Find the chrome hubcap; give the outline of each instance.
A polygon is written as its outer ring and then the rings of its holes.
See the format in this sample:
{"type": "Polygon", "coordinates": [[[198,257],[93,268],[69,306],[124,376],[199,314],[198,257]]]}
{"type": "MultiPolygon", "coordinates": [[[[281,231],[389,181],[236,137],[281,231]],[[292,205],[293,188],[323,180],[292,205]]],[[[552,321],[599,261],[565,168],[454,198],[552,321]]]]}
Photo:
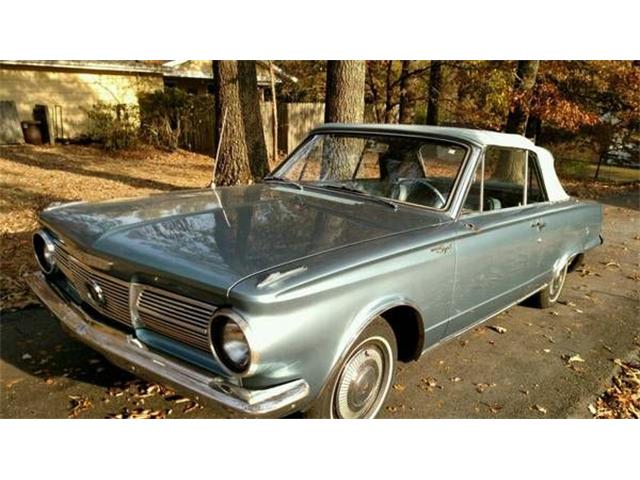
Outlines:
{"type": "Polygon", "coordinates": [[[345,365],[336,387],[334,398],[335,414],[341,418],[371,418],[377,413],[389,387],[390,375],[389,362],[391,349],[385,339],[379,339],[374,343],[368,342],[356,351],[345,365]]]}
{"type": "Polygon", "coordinates": [[[556,301],[562,289],[566,276],[567,268],[566,264],[553,278],[549,287],[549,296],[552,301],[556,301]]]}

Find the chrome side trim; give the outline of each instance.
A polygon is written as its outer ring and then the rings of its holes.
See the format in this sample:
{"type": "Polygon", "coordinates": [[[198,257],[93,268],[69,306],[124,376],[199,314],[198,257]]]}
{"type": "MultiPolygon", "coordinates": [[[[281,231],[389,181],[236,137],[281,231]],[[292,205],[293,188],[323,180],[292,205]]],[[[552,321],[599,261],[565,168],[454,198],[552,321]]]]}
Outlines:
{"type": "Polygon", "coordinates": [[[308,396],[310,391],[308,383],[303,379],[297,379],[281,385],[259,390],[251,390],[228,382],[220,377],[151,351],[134,337],[95,321],[81,309],[65,301],[47,281],[41,272],[25,276],[25,279],[33,291],[50,311],[59,319],[63,328],[71,335],[103,355],[114,364],[141,377],[167,385],[176,390],[185,392],[201,401],[228,408],[246,415],[258,417],[273,417],[284,416],[297,410],[308,396]]]}

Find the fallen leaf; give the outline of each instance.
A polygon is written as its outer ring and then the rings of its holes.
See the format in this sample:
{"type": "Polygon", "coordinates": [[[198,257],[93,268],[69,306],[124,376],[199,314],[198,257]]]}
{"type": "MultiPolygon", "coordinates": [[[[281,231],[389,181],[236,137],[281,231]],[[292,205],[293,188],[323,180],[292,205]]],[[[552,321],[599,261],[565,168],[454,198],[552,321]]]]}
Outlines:
{"type": "Polygon", "coordinates": [[[449,380],[452,382],[456,383],[462,381],[462,379],[461,378],[456,376],[457,377],[451,377],[449,380]]]}
{"type": "Polygon", "coordinates": [[[501,326],[496,325],[487,327],[495,331],[500,334],[503,334],[507,332],[507,329],[501,326]]]}
{"type": "Polygon", "coordinates": [[[23,354],[21,358],[23,359],[21,360],[28,360],[32,358],[32,356],[28,353],[24,353],[26,354],[23,354]]]}
{"type": "Polygon", "coordinates": [[[490,403],[482,402],[484,405],[488,407],[491,412],[495,414],[496,413],[503,408],[503,406],[497,403],[490,403]]]}
{"type": "Polygon", "coordinates": [[[536,404],[532,407],[536,410],[542,413],[542,414],[546,414],[547,413],[547,409],[543,407],[538,404],[536,404]]]}
{"type": "Polygon", "coordinates": [[[70,401],[70,408],[68,418],[74,418],[80,413],[87,410],[92,407],[92,402],[87,398],[80,395],[69,395],[68,397],[70,401]]]}
{"type": "Polygon", "coordinates": [[[574,354],[576,355],[570,355],[572,356],[566,355],[564,357],[565,361],[569,364],[575,362],[585,362],[585,360],[578,354],[574,354]]]}
{"type": "Polygon", "coordinates": [[[591,404],[589,404],[588,407],[589,412],[593,415],[596,415],[597,411],[595,407],[591,404]]]}
{"type": "Polygon", "coordinates": [[[405,390],[405,385],[399,384],[394,384],[393,387],[394,390],[401,392],[405,390]]]}
{"type": "Polygon", "coordinates": [[[10,389],[15,385],[24,380],[22,379],[24,378],[19,378],[6,382],[5,387],[8,389],[10,389]]]}
{"type": "Polygon", "coordinates": [[[434,387],[437,385],[437,381],[435,378],[431,377],[426,377],[428,378],[422,378],[421,381],[424,384],[429,387],[434,387]]]}
{"type": "Polygon", "coordinates": [[[497,385],[494,383],[489,384],[487,383],[474,383],[475,388],[476,386],[476,390],[478,393],[482,393],[487,389],[491,387],[495,387],[497,385]]]}
{"type": "Polygon", "coordinates": [[[610,267],[621,268],[620,264],[612,260],[605,262],[599,262],[602,264],[606,266],[606,267],[610,267]]]}

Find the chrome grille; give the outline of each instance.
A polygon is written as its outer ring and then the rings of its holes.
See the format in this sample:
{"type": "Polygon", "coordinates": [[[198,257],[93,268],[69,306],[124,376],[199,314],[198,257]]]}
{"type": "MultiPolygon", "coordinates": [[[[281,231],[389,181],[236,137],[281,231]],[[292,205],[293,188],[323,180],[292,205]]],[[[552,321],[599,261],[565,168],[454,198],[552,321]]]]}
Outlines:
{"type": "Polygon", "coordinates": [[[142,286],[136,303],[138,316],[141,323],[151,330],[175,339],[202,350],[209,352],[208,327],[209,321],[216,307],[213,305],[152,287],[142,286]]]}
{"type": "Polygon", "coordinates": [[[56,244],[55,259],[60,269],[81,297],[96,310],[104,315],[127,325],[131,326],[131,319],[129,307],[129,283],[97,271],[85,265],[67,252],[61,244],[56,244]],[[105,303],[101,305],[93,301],[89,294],[87,283],[95,282],[104,291],[105,303]]]}

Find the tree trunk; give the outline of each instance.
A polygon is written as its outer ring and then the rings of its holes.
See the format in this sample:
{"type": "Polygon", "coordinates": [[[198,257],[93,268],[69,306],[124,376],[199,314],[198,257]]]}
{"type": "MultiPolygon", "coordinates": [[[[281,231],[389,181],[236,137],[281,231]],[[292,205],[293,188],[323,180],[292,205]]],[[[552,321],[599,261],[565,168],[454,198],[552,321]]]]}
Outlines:
{"type": "Polygon", "coordinates": [[[270,71],[270,77],[272,104],[272,136],[273,134],[272,143],[272,160],[276,165],[278,157],[278,124],[277,103],[276,99],[275,76],[274,66],[272,61],[269,61],[270,71]]]}
{"type": "Polygon", "coordinates": [[[539,138],[541,133],[542,123],[538,116],[530,115],[527,121],[526,131],[525,132],[525,136],[530,139],[535,143],[539,138]]]}
{"type": "Polygon", "coordinates": [[[254,61],[213,61],[215,93],[216,136],[220,143],[219,155],[216,159],[215,176],[214,182],[218,185],[248,184],[255,178],[260,178],[268,172],[268,163],[260,113],[255,65],[254,61]],[[225,116],[224,134],[222,130],[222,123],[225,116]]]}
{"type": "Polygon", "coordinates": [[[365,61],[327,61],[326,95],[325,122],[358,123],[364,122],[364,95],[365,61]]]}
{"type": "Polygon", "coordinates": [[[508,116],[505,131],[509,133],[514,133],[524,135],[525,133],[533,88],[535,83],[540,62],[536,60],[520,60],[517,65],[516,76],[513,89],[514,97],[513,104],[508,116]]]}
{"type": "Polygon", "coordinates": [[[380,98],[372,70],[372,64],[375,63],[370,61],[366,63],[366,78],[368,78],[369,86],[371,94],[372,105],[372,109],[375,116],[375,120],[378,124],[383,122],[383,114],[381,111],[380,98]]]}
{"type": "Polygon", "coordinates": [[[245,136],[248,150],[249,166],[254,180],[259,180],[268,174],[270,170],[266,145],[264,135],[260,105],[260,99],[258,93],[256,66],[255,61],[238,61],[238,81],[240,89],[240,97],[243,114],[245,136]]]}
{"type": "Polygon", "coordinates": [[[392,78],[393,74],[393,61],[389,60],[386,63],[385,88],[385,112],[384,119],[385,123],[394,123],[393,108],[393,82],[392,78]]]}
{"type": "Polygon", "coordinates": [[[431,61],[430,70],[426,119],[426,125],[438,125],[439,109],[439,99],[442,86],[442,66],[443,62],[435,60],[431,61]]]}
{"type": "Polygon", "coordinates": [[[399,105],[399,124],[409,124],[413,123],[415,112],[415,85],[416,83],[414,75],[410,75],[412,62],[408,60],[402,61],[399,105]]]}
{"type": "MultiPolygon", "coordinates": [[[[362,123],[364,118],[365,61],[327,61],[325,122],[356,123],[362,123]]],[[[362,146],[358,139],[336,139],[329,144],[325,146],[321,171],[321,177],[325,178],[345,180],[350,178],[362,146]]]]}
{"type": "Polygon", "coordinates": [[[457,71],[452,62],[443,62],[440,68],[440,88],[438,98],[438,125],[455,125],[457,121],[456,115],[458,106],[459,96],[459,84],[457,76],[457,71]]]}

